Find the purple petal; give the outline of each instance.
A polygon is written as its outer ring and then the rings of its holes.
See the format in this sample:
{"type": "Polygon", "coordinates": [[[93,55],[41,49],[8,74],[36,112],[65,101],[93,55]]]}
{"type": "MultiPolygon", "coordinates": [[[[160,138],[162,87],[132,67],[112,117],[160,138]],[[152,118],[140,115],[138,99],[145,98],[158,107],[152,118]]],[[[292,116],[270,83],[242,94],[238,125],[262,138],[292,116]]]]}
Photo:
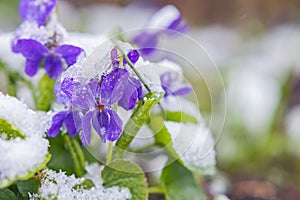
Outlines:
{"type": "Polygon", "coordinates": [[[79,108],[84,110],[88,110],[90,107],[95,105],[95,98],[94,94],[97,92],[94,92],[95,88],[92,88],[92,83],[85,84],[74,80],[73,78],[65,78],[62,83],[61,86],[61,91],[67,96],[69,100],[72,104],[73,105],[79,108]]]}
{"type": "Polygon", "coordinates": [[[116,68],[119,66],[119,57],[118,50],[115,48],[114,47],[111,51],[111,57],[112,65],[115,69],[116,68]]]}
{"type": "Polygon", "coordinates": [[[81,126],[81,120],[78,112],[70,112],[65,118],[64,123],[65,125],[69,135],[73,137],[75,137],[76,133],[77,133],[81,126]]]}
{"type": "MultiPolygon", "coordinates": [[[[132,63],[135,64],[138,60],[140,55],[139,54],[137,50],[131,50],[127,55],[127,56],[132,63]]],[[[124,60],[125,62],[127,61],[125,60],[124,60]]]]}
{"type": "Polygon", "coordinates": [[[106,127],[106,136],[107,140],[112,142],[116,140],[120,137],[122,131],[122,127],[123,123],[119,116],[118,115],[114,110],[108,109],[107,110],[108,115],[109,113],[110,118],[110,122],[106,127]]]}
{"type": "Polygon", "coordinates": [[[37,73],[40,63],[40,61],[34,61],[26,60],[25,67],[25,72],[27,75],[32,77],[33,76],[37,73]]]}
{"type": "Polygon", "coordinates": [[[106,143],[106,131],[105,127],[109,124],[110,117],[108,113],[104,110],[99,112],[98,112],[94,115],[93,116],[92,120],[93,126],[96,131],[104,143],[105,141],[106,143]]]}
{"type": "Polygon", "coordinates": [[[18,39],[15,49],[19,52],[27,59],[33,61],[40,62],[49,52],[47,48],[44,45],[37,41],[32,39],[20,39],[19,41],[18,39]]]}
{"type": "Polygon", "coordinates": [[[191,93],[193,89],[192,88],[191,86],[185,86],[181,88],[176,90],[175,92],[174,90],[174,95],[181,96],[185,96],[191,93]]]}
{"type": "Polygon", "coordinates": [[[62,85],[61,81],[57,81],[54,87],[56,96],[56,100],[61,103],[65,105],[65,106],[69,106],[71,101],[70,100],[69,96],[67,96],[67,94],[63,92],[61,87],[62,85]]]}
{"type": "Polygon", "coordinates": [[[59,77],[62,72],[62,64],[61,57],[58,56],[53,54],[51,54],[47,56],[45,60],[45,69],[50,78],[55,79],[59,77]]]}
{"type": "Polygon", "coordinates": [[[117,68],[108,74],[103,76],[102,75],[102,79],[100,91],[100,95],[101,99],[100,100],[100,104],[107,106],[111,106],[112,105],[122,98],[125,86],[126,86],[129,76],[129,74],[127,70],[119,68],[117,68]]]}
{"type": "Polygon", "coordinates": [[[137,100],[140,96],[142,88],[141,84],[139,80],[132,77],[130,77],[128,81],[125,90],[124,88],[124,93],[121,99],[119,100],[118,105],[122,107],[126,110],[130,110],[134,108],[136,104],[137,100]]]}
{"type": "Polygon", "coordinates": [[[55,48],[54,53],[61,55],[65,60],[68,67],[74,64],[77,60],[77,58],[80,54],[80,53],[84,51],[83,49],[75,46],[69,45],[62,45],[55,48]]]}
{"type": "Polygon", "coordinates": [[[82,131],[83,129],[81,136],[80,134],[81,141],[82,139],[82,146],[89,145],[90,143],[91,127],[91,119],[93,115],[93,111],[91,111],[87,112],[83,117],[82,122],[82,131]]]}
{"type": "Polygon", "coordinates": [[[187,32],[189,28],[188,24],[184,22],[181,15],[179,16],[171,22],[169,26],[168,25],[167,29],[183,33],[187,32]]]}
{"type": "Polygon", "coordinates": [[[48,136],[51,137],[55,137],[59,132],[64,120],[68,114],[70,112],[68,111],[61,111],[54,115],[52,119],[52,123],[48,131],[48,136]]]}
{"type": "Polygon", "coordinates": [[[22,21],[28,20],[29,21],[33,21],[37,22],[39,26],[44,25],[45,25],[47,19],[50,14],[56,5],[57,0],[38,1],[36,0],[21,0],[19,7],[19,10],[22,21]]]}

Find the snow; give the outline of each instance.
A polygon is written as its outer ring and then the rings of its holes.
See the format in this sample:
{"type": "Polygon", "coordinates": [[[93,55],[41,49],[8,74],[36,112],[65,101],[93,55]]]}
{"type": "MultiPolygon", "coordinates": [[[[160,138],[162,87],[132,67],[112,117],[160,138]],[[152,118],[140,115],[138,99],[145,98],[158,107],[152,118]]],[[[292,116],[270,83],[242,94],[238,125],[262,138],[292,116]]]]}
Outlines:
{"type": "Polygon", "coordinates": [[[25,139],[18,138],[7,140],[3,138],[0,138],[0,183],[5,183],[5,182],[26,176],[30,172],[41,166],[45,159],[48,152],[48,140],[44,139],[43,137],[50,120],[49,116],[42,112],[36,112],[30,109],[16,98],[0,93],[0,118],[5,120],[25,135],[25,139]]]}
{"type": "Polygon", "coordinates": [[[43,44],[46,44],[55,35],[56,36],[55,38],[57,43],[63,43],[64,40],[67,36],[67,32],[63,26],[57,21],[55,16],[53,14],[46,26],[40,26],[40,28],[36,22],[24,21],[17,29],[15,33],[16,39],[33,39],[38,41],[43,44]]]}
{"type": "MultiPolygon", "coordinates": [[[[74,189],[74,186],[79,184],[83,182],[85,178],[76,178],[74,175],[68,176],[63,172],[57,172],[50,170],[45,170],[41,173],[45,175],[41,182],[41,186],[37,194],[31,194],[29,199],[55,199],[55,196],[59,200],[81,199],[98,200],[122,200],[131,199],[131,195],[129,189],[116,187],[106,188],[100,185],[96,185],[90,189],[85,189],[81,187],[78,189],[74,189]]],[[[88,171],[94,171],[90,168],[95,168],[90,166],[88,171]]],[[[100,174],[100,171],[97,173],[100,174]]]]}
{"type": "Polygon", "coordinates": [[[214,139],[208,127],[204,123],[198,124],[187,123],[165,122],[165,125],[171,136],[174,148],[180,157],[183,161],[185,165],[191,168],[204,168],[213,166],[216,164],[215,155],[216,154],[214,149],[215,143],[214,139]]]}

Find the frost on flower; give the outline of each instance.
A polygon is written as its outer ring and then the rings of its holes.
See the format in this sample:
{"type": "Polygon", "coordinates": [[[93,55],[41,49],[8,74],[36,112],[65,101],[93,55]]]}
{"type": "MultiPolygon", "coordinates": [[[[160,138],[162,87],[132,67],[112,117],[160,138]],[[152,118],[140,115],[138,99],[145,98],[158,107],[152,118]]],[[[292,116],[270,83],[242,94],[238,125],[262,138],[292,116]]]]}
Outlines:
{"type": "MultiPolygon", "coordinates": [[[[105,71],[95,73],[93,78],[87,80],[85,76],[81,77],[77,74],[73,77],[67,70],[67,73],[72,76],[64,77],[62,81],[57,83],[56,88],[56,93],[57,99],[60,103],[64,104],[67,109],[59,112],[53,117],[51,126],[49,129],[48,134],[50,137],[54,137],[59,133],[60,127],[64,124],[69,134],[74,137],[80,130],[80,136],[83,145],[89,145],[90,143],[91,128],[93,127],[100,137],[103,142],[110,141],[114,141],[118,139],[122,131],[123,123],[117,113],[113,108],[114,105],[118,105],[122,107],[126,110],[130,110],[134,108],[138,100],[141,99],[142,88],[140,81],[134,77],[130,75],[130,71],[126,69],[126,63],[120,60],[118,53],[114,47],[111,51],[109,68],[105,71]]],[[[135,63],[139,56],[135,50],[128,51],[129,59],[135,63]]]]}
{"type": "Polygon", "coordinates": [[[43,138],[44,133],[48,124],[49,119],[45,114],[32,111],[24,104],[13,97],[6,96],[0,93],[0,170],[0,188],[6,187],[16,180],[25,179],[30,177],[37,171],[44,167],[47,161],[50,159],[48,153],[48,141],[43,138]]]}
{"type": "Polygon", "coordinates": [[[203,123],[197,125],[190,123],[185,123],[165,122],[166,127],[171,135],[173,146],[180,157],[186,166],[193,169],[210,167],[215,165],[216,162],[215,157],[215,152],[214,148],[215,142],[213,137],[208,127],[203,123]]]}
{"type": "MultiPolygon", "coordinates": [[[[96,184],[92,188],[88,189],[83,186],[84,178],[76,178],[74,175],[68,176],[63,172],[55,172],[51,170],[46,170],[41,173],[45,176],[44,177],[41,182],[41,186],[39,189],[37,194],[31,194],[29,199],[55,199],[60,200],[79,199],[102,200],[102,199],[109,200],[124,200],[131,199],[131,194],[128,188],[121,188],[117,187],[105,188],[101,185],[96,184]]],[[[100,171],[96,173],[100,173],[100,171]]]]}

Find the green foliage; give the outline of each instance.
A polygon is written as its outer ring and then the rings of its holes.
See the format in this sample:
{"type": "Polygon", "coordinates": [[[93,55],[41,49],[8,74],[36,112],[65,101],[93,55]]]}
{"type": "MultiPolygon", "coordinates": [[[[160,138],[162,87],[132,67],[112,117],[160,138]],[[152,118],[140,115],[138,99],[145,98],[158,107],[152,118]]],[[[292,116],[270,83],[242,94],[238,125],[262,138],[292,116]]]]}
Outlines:
{"type": "Polygon", "coordinates": [[[11,124],[9,123],[4,119],[0,119],[0,135],[3,139],[3,135],[5,135],[4,139],[9,140],[15,138],[20,138],[25,139],[25,135],[21,133],[18,129],[11,124]]]}
{"type": "Polygon", "coordinates": [[[84,155],[82,151],[82,148],[78,142],[75,138],[71,138],[68,134],[63,135],[63,136],[66,146],[70,153],[72,157],[74,165],[75,174],[79,177],[85,174],[85,160],[84,155]]]}
{"type": "Polygon", "coordinates": [[[57,171],[61,169],[67,172],[65,173],[69,175],[70,175],[76,172],[75,171],[72,157],[70,153],[67,148],[66,148],[64,139],[62,135],[60,134],[59,133],[56,137],[52,138],[48,138],[50,145],[49,152],[51,153],[52,157],[52,158],[48,164],[47,166],[51,169],[55,170],[57,171]]]}
{"type": "Polygon", "coordinates": [[[160,180],[163,188],[165,192],[165,198],[168,200],[181,200],[185,199],[194,200],[204,200],[206,199],[204,194],[198,186],[195,181],[192,173],[180,164],[180,163],[176,161],[166,166],[165,167],[162,172],[160,180]]]}
{"type": "Polygon", "coordinates": [[[3,200],[17,200],[17,198],[13,192],[11,190],[7,189],[0,189],[0,199],[3,200]]]}
{"type": "Polygon", "coordinates": [[[88,190],[95,186],[93,182],[91,180],[87,179],[85,179],[82,183],[74,185],[73,189],[75,190],[82,189],[80,188],[88,190]]]}
{"type": "Polygon", "coordinates": [[[55,99],[54,88],[55,80],[54,80],[50,78],[45,74],[39,81],[37,90],[36,91],[34,94],[36,103],[36,106],[37,110],[48,111],[50,110],[52,101],[55,99]]]}
{"type": "Polygon", "coordinates": [[[123,152],[122,150],[126,150],[137,133],[149,117],[149,113],[153,107],[153,106],[157,104],[162,97],[163,93],[158,93],[152,92],[154,93],[148,93],[144,98],[139,104],[139,105],[135,110],[131,117],[126,124],[124,128],[123,132],[121,136],[118,140],[116,144],[115,152],[120,156],[121,156],[123,152]]]}
{"type": "Polygon", "coordinates": [[[170,121],[179,122],[187,123],[189,122],[197,124],[198,122],[198,120],[194,117],[188,114],[183,112],[179,112],[178,110],[178,112],[166,111],[166,121],[170,121]]]}
{"type": "Polygon", "coordinates": [[[17,187],[17,188],[19,192],[22,196],[24,200],[28,200],[29,198],[28,193],[37,193],[40,186],[40,181],[41,180],[32,178],[26,181],[19,181],[16,183],[17,187]]]}
{"type": "Polygon", "coordinates": [[[114,186],[125,187],[129,188],[132,195],[132,200],[144,200],[148,199],[148,192],[146,179],[144,175],[143,170],[137,165],[136,164],[129,161],[118,159],[106,166],[102,172],[103,185],[106,187],[110,187],[114,186]]]}

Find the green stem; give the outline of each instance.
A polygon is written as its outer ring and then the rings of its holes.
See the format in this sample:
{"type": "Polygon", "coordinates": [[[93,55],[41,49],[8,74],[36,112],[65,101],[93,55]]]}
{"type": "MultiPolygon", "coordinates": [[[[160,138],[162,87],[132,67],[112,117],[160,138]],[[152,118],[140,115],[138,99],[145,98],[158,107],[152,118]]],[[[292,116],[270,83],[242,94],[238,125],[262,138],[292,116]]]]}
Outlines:
{"type": "Polygon", "coordinates": [[[113,145],[113,143],[111,142],[109,142],[108,145],[107,157],[106,161],[106,165],[109,165],[112,159],[113,145]]]}
{"type": "Polygon", "coordinates": [[[273,117],[272,123],[270,129],[270,133],[271,135],[276,133],[279,132],[281,127],[283,118],[285,113],[292,87],[294,78],[294,70],[291,70],[284,81],[281,88],[281,94],[279,102],[276,110],[274,114],[274,119],[273,117]]]}
{"type": "Polygon", "coordinates": [[[68,134],[64,134],[63,136],[66,146],[70,153],[73,161],[74,163],[75,173],[77,177],[80,177],[85,174],[85,160],[83,152],[81,147],[77,140],[75,138],[71,138],[68,134]]]}
{"type": "MultiPolygon", "coordinates": [[[[139,72],[138,72],[134,66],[134,65],[128,57],[122,50],[122,49],[118,47],[116,47],[120,50],[126,61],[130,67],[134,72],[139,79],[147,90],[148,92],[152,92],[151,88],[150,87],[146,82],[139,72]]],[[[165,114],[164,110],[161,104],[158,101],[158,106],[159,106],[163,115],[163,117],[166,117],[165,114]]]]}
{"type": "Polygon", "coordinates": [[[18,73],[13,71],[7,66],[2,62],[0,60],[0,70],[4,72],[8,77],[9,84],[8,85],[8,91],[9,95],[15,96],[16,94],[16,84],[17,82],[21,82],[25,85],[32,91],[33,91],[33,87],[34,88],[31,82],[27,80],[18,73]]]}
{"type": "Polygon", "coordinates": [[[131,152],[137,153],[142,152],[143,152],[152,148],[156,146],[156,144],[155,143],[151,143],[149,144],[138,148],[132,149],[131,148],[131,152]]]}
{"type": "Polygon", "coordinates": [[[149,194],[164,194],[165,193],[164,189],[160,186],[152,186],[154,187],[149,187],[148,190],[149,194]]]}
{"type": "Polygon", "coordinates": [[[139,72],[138,72],[134,66],[134,65],[128,57],[122,50],[122,49],[118,47],[116,47],[120,50],[126,61],[130,67],[134,72],[139,79],[147,90],[149,92],[151,92],[151,89],[146,82],[139,72]]]}

